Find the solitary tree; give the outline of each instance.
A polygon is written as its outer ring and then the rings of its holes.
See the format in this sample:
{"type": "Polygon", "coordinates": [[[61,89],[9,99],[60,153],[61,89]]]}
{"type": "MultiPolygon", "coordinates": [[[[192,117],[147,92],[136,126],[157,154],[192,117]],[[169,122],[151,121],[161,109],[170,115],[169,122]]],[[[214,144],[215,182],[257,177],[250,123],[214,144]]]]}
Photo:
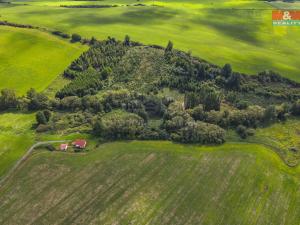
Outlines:
{"type": "Polygon", "coordinates": [[[230,64],[225,64],[223,68],[222,69],[221,74],[225,77],[227,78],[231,76],[232,72],[232,69],[230,64]]]}
{"type": "Polygon", "coordinates": [[[241,138],[246,139],[248,136],[247,129],[248,128],[242,125],[239,125],[236,129],[236,131],[241,138]]]}
{"type": "Polygon", "coordinates": [[[297,101],[293,103],[291,111],[292,111],[292,114],[297,116],[300,115],[300,100],[297,101]]]}
{"type": "Polygon", "coordinates": [[[74,42],[78,42],[82,39],[80,35],[78,34],[72,34],[72,35],[71,39],[72,37],[71,41],[74,42]]]}
{"type": "Polygon", "coordinates": [[[173,43],[170,41],[169,41],[167,46],[165,50],[165,52],[171,52],[173,49],[173,43]]]}
{"type": "Polygon", "coordinates": [[[18,101],[14,90],[7,89],[3,89],[2,91],[1,89],[0,102],[0,109],[4,109],[15,108],[17,105],[18,101]]]}
{"type": "Polygon", "coordinates": [[[102,71],[101,72],[101,78],[102,80],[106,80],[112,72],[112,69],[109,67],[104,67],[102,71]]]}
{"type": "Polygon", "coordinates": [[[209,86],[209,84],[205,84],[204,86],[203,84],[199,93],[200,94],[199,97],[201,100],[201,102],[205,111],[215,110],[218,111],[220,110],[220,106],[222,98],[222,96],[220,92],[216,90],[213,86],[209,86]]]}
{"type": "Polygon", "coordinates": [[[206,75],[206,73],[204,65],[203,65],[199,63],[198,65],[197,63],[196,69],[197,67],[196,78],[196,79],[201,80],[205,79],[206,75]]]}
{"type": "Polygon", "coordinates": [[[102,136],[104,131],[104,126],[101,120],[97,120],[94,125],[93,128],[93,133],[97,136],[102,136]]]}
{"type": "Polygon", "coordinates": [[[267,122],[272,122],[276,120],[277,119],[277,115],[276,108],[274,105],[271,105],[267,107],[264,113],[264,121],[267,122]]]}
{"type": "Polygon", "coordinates": [[[90,41],[90,45],[94,45],[97,41],[95,37],[92,37],[90,41]]]}
{"type": "Polygon", "coordinates": [[[125,46],[130,46],[130,39],[129,35],[126,35],[123,43],[124,43],[125,46]]]}
{"type": "Polygon", "coordinates": [[[47,122],[49,122],[49,121],[51,117],[51,112],[48,110],[44,110],[43,113],[45,117],[47,122]]]}
{"type": "Polygon", "coordinates": [[[29,100],[28,107],[29,110],[34,110],[45,109],[47,106],[48,102],[48,98],[45,94],[36,92],[35,89],[31,88],[27,93],[27,99],[29,100]]]}
{"type": "Polygon", "coordinates": [[[231,74],[227,80],[226,84],[227,88],[235,90],[239,90],[240,88],[241,82],[241,78],[240,74],[236,73],[231,73],[231,74]]]}
{"type": "Polygon", "coordinates": [[[39,111],[40,112],[37,112],[36,116],[36,120],[38,124],[38,125],[43,124],[47,124],[47,120],[43,112],[39,111]]]}

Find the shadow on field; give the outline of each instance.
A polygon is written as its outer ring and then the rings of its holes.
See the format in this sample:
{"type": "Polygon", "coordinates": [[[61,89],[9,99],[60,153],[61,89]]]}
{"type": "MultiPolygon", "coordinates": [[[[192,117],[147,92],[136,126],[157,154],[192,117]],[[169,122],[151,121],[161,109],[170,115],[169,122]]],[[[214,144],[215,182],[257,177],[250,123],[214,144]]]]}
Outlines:
{"type": "Polygon", "coordinates": [[[200,17],[194,18],[191,21],[194,23],[201,25],[205,25],[215,29],[219,32],[227,36],[247,42],[251,44],[259,45],[260,41],[257,37],[256,33],[258,32],[264,21],[262,15],[263,11],[247,10],[225,9],[206,9],[201,11],[202,15],[200,17]]]}

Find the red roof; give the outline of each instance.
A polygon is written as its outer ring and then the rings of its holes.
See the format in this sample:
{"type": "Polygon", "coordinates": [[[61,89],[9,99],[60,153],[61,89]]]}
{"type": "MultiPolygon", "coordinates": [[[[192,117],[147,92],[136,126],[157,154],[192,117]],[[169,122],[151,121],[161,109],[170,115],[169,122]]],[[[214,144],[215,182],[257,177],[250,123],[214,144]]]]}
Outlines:
{"type": "Polygon", "coordinates": [[[60,146],[60,150],[66,150],[68,148],[68,144],[61,144],[60,146]]]}
{"type": "Polygon", "coordinates": [[[75,140],[72,144],[76,147],[83,148],[85,148],[86,144],[87,144],[86,140],[81,139],[77,139],[79,140],[75,140]]]}

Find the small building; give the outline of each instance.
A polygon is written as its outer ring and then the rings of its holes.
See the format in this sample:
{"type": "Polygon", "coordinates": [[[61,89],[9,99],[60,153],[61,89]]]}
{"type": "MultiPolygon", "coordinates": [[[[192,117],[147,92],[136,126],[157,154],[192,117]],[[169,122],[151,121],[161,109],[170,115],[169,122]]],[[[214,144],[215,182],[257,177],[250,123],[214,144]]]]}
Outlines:
{"type": "Polygon", "coordinates": [[[62,151],[66,151],[68,148],[68,144],[61,144],[60,147],[61,152],[62,151]]]}
{"type": "Polygon", "coordinates": [[[77,139],[79,140],[76,140],[72,143],[74,147],[78,148],[83,149],[85,148],[87,143],[86,140],[81,139],[77,139]]]}

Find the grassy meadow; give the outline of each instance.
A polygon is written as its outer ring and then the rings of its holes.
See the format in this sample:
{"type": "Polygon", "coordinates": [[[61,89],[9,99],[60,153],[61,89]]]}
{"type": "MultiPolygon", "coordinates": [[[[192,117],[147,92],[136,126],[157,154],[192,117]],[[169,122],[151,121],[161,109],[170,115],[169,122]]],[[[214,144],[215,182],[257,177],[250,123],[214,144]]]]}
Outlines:
{"type": "Polygon", "coordinates": [[[278,156],[267,148],[257,144],[233,144],[229,143],[218,147],[206,147],[188,146],[173,144],[169,142],[159,142],[151,141],[143,142],[136,141],[132,142],[119,142],[104,144],[86,153],[77,154],[45,151],[36,152],[22,167],[19,171],[0,191],[0,224],[7,224],[149,224],[245,224],[249,225],[284,224],[295,224],[299,222],[300,205],[299,178],[299,168],[290,168],[285,165],[278,156]]]}
{"type": "MultiPolygon", "coordinates": [[[[300,149],[300,119],[293,119],[264,128],[258,128],[254,136],[245,141],[232,134],[227,143],[217,146],[182,145],[164,141],[131,141],[100,144],[91,134],[80,134],[75,126],[71,132],[39,134],[31,127],[35,122],[35,113],[20,113],[6,112],[0,114],[0,179],[35,141],[85,138],[89,140],[88,150],[79,153],[51,151],[39,148],[0,189],[0,224],[116,224],[201,224],[290,225],[299,224],[300,218],[300,153],[292,149],[300,149]]],[[[186,51],[218,65],[230,63],[235,71],[253,74],[266,69],[276,70],[284,76],[300,82],[300,48],[300,27],[272,27],[271,10],[278,8],[300,9],[299,3],[266,3],[262,1],[234,0],[203,1],[189,0],[155,1],[139,0],[62,1],[36,0],[26,1],[22,0],[7,4],[0,4],[0,20],[43,27],[50,30],[58,30],[69,34],[77,33],[87,38],[94,36],[101,39],[111,36],[122,40],[127,33],[133,40],[148,44],[166,45],[170,39],[176,48],[186,51]],[[59,5],[119,5],[112,8],[64,8],[59,5]],[[146,6],[133,6],[140,3],[146,6]]],[[[20,96],[32,87],[52,97],[58,89],[69,82],[60,76],[64,69],[88,47],[72,43],[52,35],[47,31],[0,26],[0,89],[7,88],[14,89],[20,96]]],[[[179,92],[165,88],[158,95],[169,95],[181,103],[184,97],[179,92]]],[[[149,124],[153,127],[158,127],[162,121],[153,117],[149,124]]]]}
{"type": "MultiPolygon", "coordinates": [[[[111,36],[123,39],[126,33],[133,39],[148,44],[166,45],[168,40],[172,40],[176,48],[192,52],[192,54],[217,64],[222,65],[226,63],[231,63],[236,71],[253,74],[266,69],[273,69],[292,79],[300,81],[299,68],[300,60],[298,55],[300,43],[299,37],[300,31],[297,27],[272,27],[271,14],[272,10],[279,7],[260,1],[231,1],[225,0],[213,1],[207,0],[199,2],[194,0],[180,1],[153,1],[115,0],[111,1],[106,0],[102,1],[23,1],[9,6],[1,5],[1,20],[7,20],[13,22],[30,24],[53,29],[57,29],[69,33],[78,33],[87,38],[94,36],[101,39],[111,36]],[[62,5],[79,5],[85,5],[107,5],[116,4],[120,7],[96,9],[86,8],[87,9],[66,8],[58,7],[62,5]],[[137,3],[141,3],[148,6],[132,6],[137,3]],[[21,5],[26,2],[26,6],[21,5]]],[[[290,7],[297,8],[299,3],[290,3],[290,7]]],[[[280,4],[286,6],[286,3],[280,4]]]]}
{"type": "Polygon", "coordinates": [[[8,113],[4,113],[0,115],[0,140],[1,144],[0,153],[0,177],[20,158],[21,158],[26,151],[35,141],[34,134],[34,130],[30,129],[35,120],[35,114],[26,114],[8,113]]]}
{"type": "Polygon", "coordinates": [[[247,140],[252,141],[266,145],[272,147],[275,151],[279,153],[288,164],[292,166],[298,165],[300,160],[300,152],[294,149],[300,149],[300,123],[299,119],[289,119],[288,121],[280,123],[274,124],[266,128],[257,129],[255,135],[247,140]]]}
{"type": "Polygon", "coordinates": [[[86,48],[79,45],[69,43],[54,36],[41,31],[8,27],[0,26],[0,81],[1,79],[0,89],[7,88],[14,89],[20,95],[26,93],[30,88],[34,88],[39,91],[42,91],[50,85],[56,78],[69,64],[73,60],[80,55],[80,53],[86,48]]]}

